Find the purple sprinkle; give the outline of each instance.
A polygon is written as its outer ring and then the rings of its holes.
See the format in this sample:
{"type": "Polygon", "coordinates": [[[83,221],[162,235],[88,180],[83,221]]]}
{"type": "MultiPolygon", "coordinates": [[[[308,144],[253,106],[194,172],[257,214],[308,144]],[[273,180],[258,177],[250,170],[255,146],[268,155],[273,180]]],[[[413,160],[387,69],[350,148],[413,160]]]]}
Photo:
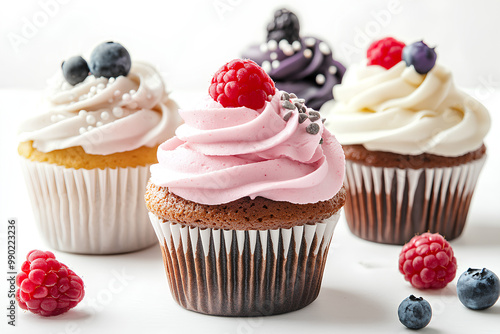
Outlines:
{"type": "Polygon", "coordinates": [[[290,111],[286,113],[283,117],[284,121],[288,121],[292,115],[292,111],[290,111]]]}
{"type": "Polygon", "coordinates": [[[323,138],[321,138],[319,144],[323,144],[324,141],[323,138]]]}
{"type": "Polygon", "coordinates": [[[317,123],[310,123],[306,128],[306,132],[310,134],[315,135],[319,133],[320,127],[317,123]]]}
{"type": "Polygon", "coordinates": [[[304,113],[300,113],[299,115],[299,119],[298,120],[299,124],[302,124],[307,118],[308,120],[308,115],[304,113]]]}

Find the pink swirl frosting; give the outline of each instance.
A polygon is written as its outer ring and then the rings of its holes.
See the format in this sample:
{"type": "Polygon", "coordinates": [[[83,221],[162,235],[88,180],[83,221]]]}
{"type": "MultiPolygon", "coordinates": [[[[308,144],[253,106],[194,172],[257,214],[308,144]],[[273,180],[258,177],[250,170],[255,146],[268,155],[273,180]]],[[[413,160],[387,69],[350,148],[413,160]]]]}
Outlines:
{"type": "MultiPolygon", "coordinates": [[[[225,108],[218,103],[208,98],[203,108],[196,110],[180,110],[179,112],[185,123],[178,128],[175,137],[163,143],[158,150],[158,163],[151,167],[151,181],[158,186],[168,187],[171,192],[186,199],[202,204],[215,205],[226,203],[248,196],[252,199],[259,196],[278,201],[286,201],[298,204],[306,204],[331,199],[342,187],[345,165],[343,150],[333,135],[325,129],[321,120],[310,117],[299,124],[299,111],[282,108],[281,92],[277,91],[274,97],[261,109],[257,111],[245,107],[225,108]],[[310,124],[316,122],[318,131],[305,131],[310,124]],[[283,117],[291,111],[290,118],[286,122],[283,117]]],[[[307,114],[313,110],[308,108],[307,114]]]]}

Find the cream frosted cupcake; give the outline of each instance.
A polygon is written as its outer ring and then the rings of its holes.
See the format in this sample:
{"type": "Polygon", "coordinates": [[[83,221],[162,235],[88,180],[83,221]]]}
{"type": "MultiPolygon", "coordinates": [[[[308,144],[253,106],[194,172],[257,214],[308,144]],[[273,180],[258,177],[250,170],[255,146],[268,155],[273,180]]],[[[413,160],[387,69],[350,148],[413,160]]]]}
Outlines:
{"type": "Polygon", "coordinates": [[[20,143],[18,149],[37,224],[43,236],[50,246],[59,250],[78,253],[107,254],[134,251],[152,245],[155,240],[154,232],[149,225],[147,211],[143,202],[144,189],[149,178],[149,166],[157,162],[156,151],[159,144],[173,135],[176,128],[180,123],[176,103],[169,98],[162,79],[158,72],[147,63],[131,62],[129,54],[120,44],[109,42],[97,46],[90,58],[91,73],[83,57],[73,57],[63,63],[62,70],[50,82],[42,114],[25,121],[20,128],[20,143]]]}
{"type": "Polygon", "coordinates": [[[210,97],[196,110],[179,110],[185,123],[177,129],[176,136],[160,146],[158,152],[159,163],[151,166],[152,176],[146,195],[146,203],[161,247],[168,280],[174,299],[186,309],[213,315],[238,316],[260,316],[288,312],[302,308],[314,301],[319,293],[326,259],[333,232],[346,196],[342,184],[344,173],[344,156],[341,146],[325,128],[319,114],[304,105],[304,101],[291,94],[276,90],[272,81],[264,71],[250,60],[233,60],[221,68],[214,76],[210,90],[210,97]]]}
{"type": "Polygon", "coordinates": [[[366,65],[353,66],[348,71],[342,84],[333,88],[337,102],[333,105],[325,105],[321,112],[328,115],[327,127],[334,131],[346,153],[346,186],[349,193],[346,204],[346,216],[351,232],[365,239],[383,243],[402,244],[410,240],[415,234],[429,231],[433,233],[438,232],[451,241],[462,233],[477,179],[485,160],[485,148],[483,140],[490,127],[489,113],[482,104],[455,87],[450,71],[436,63],[436,53],[421,41],[407,46],[391,38],[386,38],[372,44],[368,51],[368,61],[366,65]]]}

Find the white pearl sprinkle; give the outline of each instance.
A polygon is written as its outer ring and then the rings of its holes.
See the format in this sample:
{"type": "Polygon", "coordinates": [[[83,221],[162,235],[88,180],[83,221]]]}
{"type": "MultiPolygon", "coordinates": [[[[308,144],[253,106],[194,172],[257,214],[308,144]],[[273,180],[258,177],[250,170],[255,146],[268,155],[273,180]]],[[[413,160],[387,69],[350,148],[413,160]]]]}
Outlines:
{"type": "Polygon", "coordinates": [[[110,112],[104,111],[100,113],[102,114],[100,115],[101,119],[105,121],[109,119],[110,116],[109,113],[110,112]]]}
{"type": "Polygon", "coordinates": [[[280,64],[281,63],[277,60],[274,60],[271,64],[272,68],[278,68],[280,64]]]}
{"type": "Polygon", "coordinates": [[[337,73],[337,67],[333,66],[330,66],[328,70],[330,74],[334,75],[335,74],[337,73]]]}
{"type": "Polygon", "coordinates": [[[276,41],[274,40],[270,40],[270,42],[269,40],[267,44],[268,46],[268,50],[271,51],[275,51],[277,49],[278,45],[276,41]]]}
{"type": "Polygon", "coordinates": [[[289,43],[286,39],[282,39],[279,43],[279,48],[282,49],[290,45],[289,43]]]}
{"type": "Polygon", "coordinates": [[[119,90],[117,90],[114,92],[114,96],[119,97],[117,96],[121,95],[121,91],[119,90]]]}
{"type": "Polygon", "coordinates": [[[79,113],[80,118],[81,117],[85,117],[87,115],[87,111],[85,110],[80,110],[79,113]]]}
{"type": "Polygon", "coordinates": [[[86,96],[88,95],[84,94],[79,97],[79,101],[82,101],[86,99],[88,97],[86,96]]]}
{"type": "Polygon", "coordinates": [[[134,95],[136,92],[136,90],[130,90],[129,93],[130,95],[134,95]]]}
{"type": "Polygon", "coordinates": [[[329,47],[326,43],[322,42],[320,42],[318,46],[321,53],[323,53],[324,55],[328,55],[332,52],[331,51],[329,47]]]}
{"type": "Polygon", "coordinates": [[[324,75],[322,74],[318,74],[315,79],[316,79],[316,83],[319,85],[323,85],[325,83],[326,79],[324,75]]]}
{"type": "Polygon", "coordinates": [[[123,116],[123,109],[119,107],[114,107],[116,108],[113,108],[112,112],[115,117],[119,118],[123,116]]]}
{"type": "Polygon", "coordinates": [[[311,47],[313,47],[315,45],[316,41],[314,38],[310,37],[308,39],[307,37],[304,41],[306,45],[306,46],[311,47]]]}
{"type": "Polygon", "coordinates": [[[87,129],[89,131],[90,131],[95,127],[91,126],[88,126],[87,129]]]}
{"type": "Polygon", "coordinates": [[[96,122],[96,118],[92,115],[87,115],[86,120],[87,123],[90,124],[95,124],[96,122]]]}
{"type": "Polygon", "coordinates": [[[272,95],[268,95],[267,98],[268,101],[271,101],[272,99],[272,95]]]}
{"type": "Polygon", "coordinates": [[[97,128],[98,127],[99,127],[103,125],[103,122],[99,121],[96,123],[97,128]]]}
{"type": "Polygon", "coordinates": [[[104,83],[100,83],[97,85],[97,89],[101,89],[101,90],[105,88],[105,87],[104,83]]]}
{"type": "Polygon", "coordinates": [[[92,86],[90,89],[90,92],[95,93],[96,91],[96,86],[92,86]]]}
{"type": "Polygon", "coordinates": [[[127,101],[131,99],[131,98],[130,94],[126,93],[124,95],[123,93],[122,99],[125,101],[127,101]]]}
{"type": "Polygon", "coordinates": [[[62,84],[62,89],[65,90],[71,89],[72,86],[67,82],[65,80],[62,84]]]}
{"type": "Polygon", "coordinates": [[[268,44],[264,43],[260,45],[260,50],[262,53],[266,53],[268,49],[267,46],[267,45],[268,44]]]}
{"type": "Polygon", "coordinates": [[[97,93],[93,92],[89,92],[87,96],[88,96],[88,98],[92,97],[97,93]]]}
{"type": "Polygon", "coordinates": [[[305,58],[311,58],[313,54],[312,50],[308,49],[305,49],[303,52],[305,58]]]}
{"type": "Polygon", "coordinates": [[[85,127],[80,127],[79,129],[79,133],[82,134],[86,132],[87,131],[85,127]]]}
{"type": "Polygon", "coordinates": [[[59,120],[62,120],[66,118],[66,116],[62,114],[58,114],[57,116],[59,120]]]}
{"type": "Polygon", "coordinates": [[[108,79],[108,83],[114,83],[115,79],[116,78],[112,77],[108,79]]]}
{"type": "Polygon", "coordinates": [[[283,53],[287,56],[292,56],[294,53],[294,49],[289,45],[285,48],[283,48],[283,53]]]}
{"type": "Polygon", "coordinates": [[[271,67],[271,63],[268,61],[263,61],[262,65],[262,69],[263,68],[265,72],[269,73],[270,72],[272,68],[271,67]]]}
{"type": "Polygon", "coordinates": [[[292,44],[292,46],[295,51],[299,51],[302,47],[301,43],[299,42],[301,41],[296,40],[298,41],[294,41],[292,44]]]}
{"type": "Polygon", "coordinates": [[[276,52],[272,52],[270,55],[271,60],[276,60],[278,56],[276,52]]]}

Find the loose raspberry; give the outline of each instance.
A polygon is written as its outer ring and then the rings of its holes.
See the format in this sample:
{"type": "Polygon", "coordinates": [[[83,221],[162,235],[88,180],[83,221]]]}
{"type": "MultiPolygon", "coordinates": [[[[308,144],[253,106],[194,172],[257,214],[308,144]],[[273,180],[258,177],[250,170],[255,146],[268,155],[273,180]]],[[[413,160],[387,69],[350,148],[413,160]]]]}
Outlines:
{"type": "Polygon", "coordinates": [[[18,288],[16,292],[16,299],[21,308],[43,316],[53,316],[61,314],[76,306],[84,298],[84,285],[82,279],[65,265],[56,260],[54,254],[49,251],[32,250],[27,256],[27,260],[21,266],[21,271],[16,278],[16,284],[18,288]]]}
{"type": "Polygon", "coordinates": [[[411,285],[419,289],[436,289],[443,288],[455,278],[457,267],[457,262],[453,250],[448,242],[438,233],[424,233],[424,234],[413,237],[408,243],[404,245],[399,257],[399,271],[404,275],[405,279],[411,283],[411,285]]]}
{"type": "Polygon", "coordinates": [[[402,60],[402,51],[405,46],[405,44],[391,37],[388,37],[383,39],[373,42],[370,46],[367,51],[368,65],[379,65],[387,69],[391,68],[402,60]]]}
{"type": "Polygon", "coordinates": [[[269,96],[275,95],[275,84],[265,71],[254,62],[249,60],[234,59],[223,66],[217,71],[212,79],[209,91],[211,97],[225,107],[240,107],[244,106],[256,110],[262,108],[269,96]]]}

